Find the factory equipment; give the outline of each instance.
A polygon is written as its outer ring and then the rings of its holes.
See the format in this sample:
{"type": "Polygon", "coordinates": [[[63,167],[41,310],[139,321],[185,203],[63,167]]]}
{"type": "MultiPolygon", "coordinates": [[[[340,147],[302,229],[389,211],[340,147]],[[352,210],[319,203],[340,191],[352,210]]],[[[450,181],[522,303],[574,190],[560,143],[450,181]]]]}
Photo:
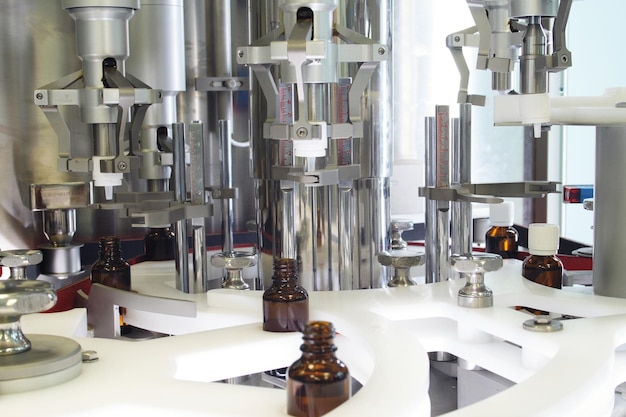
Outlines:
{"type": "MultiPolygon", "coordinates": [[[[279,0],[273,21],[278,23],[262,37],[249,46],[237,49],[238,62],[249,65],[257,80],[266,102],[261,101],[259,107],[265,110],[252,144],[252,169],[258,191],[257,224],[259,231],[260,272],[267,286],[274,257],[296,258],[301,265],[301,281],[305,287],[315,290],[348,289],[379,287],[385,282],[375,256],[382,250],[389,221],[388,193],[390,169],[389,163],[391,144],[388,134],[388,69],[381,62],[388,58],[388,46],[378,40],[387,41],[389,2],[381,2],[376,10],[355,10],[352,16],[345,5],[333,0],[297,1],[279,0]],[[357,70],[341,70],[348,63],[360,63],[357,70]],[[363,17],[364,21],[342,21],[334,15],[344,18],[363,17]],[[267,64],[274,64],[280,69],[274,77],[267,64]]],[[[266,6],[276,2],[260,2],[266,6]]]]}
{"type": "MultiPolygon", "coordinates": [[[[55,64],[22,95],[39,114],[18,126],[35,125],[41,141],[58,143],[49,176],[45,164],[29,163],[32,172],[19,176],[26,217],[41,212],[27,246],[42,249],[0,253],[0,264],[13,269],[2,286],[6,338],[23,339],[16,316],[49,308],[54,291],[90,273],[81,263],[80,250],[105,232],[127,239],[141,239],[147,228],[175,228],[177,260],[133,264],[132,293],[94,284],[82,304],[49,328],[81,342],[64,343],[63,366],[41,366],[27,352],[14,354],[32,368],[62,373],[69,382],[40,392],[55,405],[82,384],[123,375],[131,396],[110,402],[113,384],[51,411],[51,415],[143,411],[156,415],[210,412],[227,416],[234,406],[243,414],[275,415],[282,400],[270,389],[262,394],[216,383],[283,367],[297,337],[261,333],[260,291],[270,280],[274,258],[294,258],[301,285],[311,293],[311,318],[328,315],[338,327],[338,342],[364,392],[337,408],[337,415],[431,415],[428,397],[428,352],[457,359],[459,374],[483,372],[501,377],[498,387],[519,386],[461,411],[459,415],[487,415],[494,410],[515,415],[591,415],[610,415],[616,385],[626,379],[622,360],[625,301],[542,287],[521,279],[518,261],[471,252],[472,202],[500,202],[502,197],[541,196],[559,190],[556,182],[538,181],[474,184],[471,179],[472,106],[481,106],[487,98],[472,92],[463,47],[478,47],[477,69],[492,71],[496,125],[528,125],[535,136],[545,135],[551,125],[575,123],[602,125],[598,130],[598,167],[596,191],[597,245],[614,259],[596,258],[596,294],[626,297],[616,269],[619,256],[605,245],[621,247],[612,232],[624,203],[613,176],[620,172],[623,136],[622,89],[613,90],[598,98],[550,97],[546,75],[572,64],[564,36],[571,0],[467,0],[475,26],[449,35],[446,43],[461,73],[458,118],[451,117],[450,106],[438,106],[426,123],[426,182],[414,186],[427,200],[424,252],[402,240],[401,232],[413,229],[413,220],[391,220],[389,195],[392,158],[392,92],[404,88],[391,82],[392,58],[406,51],[392,51],[393,2],[360,0],[69,0],[11,3],[14,16],[41,16],[63,28],[54,49],[69,62],[55,64]],[[163,336],[140,347],[119,340],[119,306],[125,307],[124,321],[163,336]],[[582,317],[570,324],[543,317],[530,320],[517,304],[582,317]],[[101,363],[92,352],[83,357],[94,367],[80,376],[79,350],[100,351],[101,363]],[[175,394],[154,398],[151,383],[174,393],[187,388],[184,405],[175,394]],[[257,234],[255,248],[241,248],[241,238],[247,228],[257,234]],[[41,276],[26,281],[26,267],[41,261],[41,276]],[[543,389],[514,411],[506,408],[529,395],[537,384],[543,389]],[[410,274],[426,261],[425,286],[410,274]],[[205,392],[216,393],[212,405],[200,400],[205,392]],[[232,392],[252,399],[234,405],[232,392]],[[452,281],[451,268],[466,279],[452,281]],[[513,88],[518,61],[520,85],[513,88]],[[540,333],[559,330],[550,340],[540,333]],[[87,321],[96,337],[87,337],[87,321]],[[39,126],[45,124],[58,140],[39,126]]],[[[19,373],[7,375],[0,369],[0,395],[19,373]]],[[[54,322],[57,313],[37,316],[29,325],[54,322]]],[[[46,349],[45,337],[34,336],[31,348],[46,349]]],[[[402,132],[402,136],[421,142],[422,131],[402,132]]],[[[10,408],[28,396],[2,398],[10,408]]],[[[28,352],[27,342],[16,348],[28,352]]]]}

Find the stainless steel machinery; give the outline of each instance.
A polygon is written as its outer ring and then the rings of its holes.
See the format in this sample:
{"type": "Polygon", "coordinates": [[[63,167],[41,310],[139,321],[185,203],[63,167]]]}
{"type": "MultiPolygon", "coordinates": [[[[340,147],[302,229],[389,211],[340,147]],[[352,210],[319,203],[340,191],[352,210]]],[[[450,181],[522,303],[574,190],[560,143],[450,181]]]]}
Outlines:
{"type": "Polygon", "coordinates": [[[261,261],[261,273],[265,282],[270,278],[273,257],[295,257],[301,266],[300,276],[304,286],[313,290],[351,289],[381,287],[385,281],[375,255],[383,250],[389,219],[389,186],[391,147],[389,132],[389,71],[385,64],[377,65],[388,56],[388,46],[379,42],[387,39],[389,32],[388,20],[389,6],[382,2],[379,9],[347,10],[349,6],[365,5],[357,2],[323,1],[291,1],[267,2],[265,10],[274,10],[272,31],[249,46],[237,48],[238,62],[250,65],[265,98],[256,102],[264,111],[252,136],[252,168],[257,188],[257,220],[261,261]],[[342,21],[339,16],[357,16],[361,19],[342,21]],[[274,76],[267,64],[275,64],[278,73],[274,76]]]}

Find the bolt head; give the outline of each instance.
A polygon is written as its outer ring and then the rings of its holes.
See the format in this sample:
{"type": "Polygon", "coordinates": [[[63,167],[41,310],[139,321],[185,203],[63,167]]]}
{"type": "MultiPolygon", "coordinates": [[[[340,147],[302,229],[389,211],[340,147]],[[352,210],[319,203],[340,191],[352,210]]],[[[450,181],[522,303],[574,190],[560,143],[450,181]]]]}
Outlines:
{"type": "Polygon", "coordinates": [[[457,272],[464,273],[483,273],[496,271],[502,268],[503,264],[502,258],[500,255],[489,253],[474,253],[470,255],[452,255],[450,258],[451,265],[457,272]]]}
{"type": "Polygon", "coordinates": [[[308,134],[308,130],[306,128],[302,127],[301,127],[296,130],[296,132],[297,136],[301,138],[305,138],[308,134]]]}
{"type": "Polygon", "coordinates": [[[127,168],[127,163],[123,161],[119,161],[117,166],[120,171],[125,171],[127,168]]]}
{"type": "Polygon", "coordinates": [[[383,55],[386,53],[386,49],[383,47],[379,47],[378,50],[378,54],[382,56],[383,55]]]}
{"type": "Polygon", "coordinates": [[[16,250],[0,251],[0,264],[7,267],[11,268],[16,267],[25,267],[30,265],[34,265],[38,264],[42,262],[43,258],[42,252],[38,250],[32,250],[27,249],[23,250],[16,250]]]}
{"type": "Polygon", "coordinates": [[[408,268],[424,264],[425,260],[425,253],[403,249],[393,250],[381,252],[378,256],[379,263],[384,266],[390,266],[398,268],[408,268]]]}
{"type": "Polygon", "coordinates": [[[243,58],[244,56],[245,55],[243,50],[239,49],[237,52],[237,54],[239,58],[243,58]]]}
{"type": "Polygon", "coordinates": [[[250,267],[256,265],[256,254],[252,253],[244,252],[231,252],[229,253],[218,253],[213,255],[210,259],[211,265],[217,268],[230,269],[242,269],[250,267]]]}

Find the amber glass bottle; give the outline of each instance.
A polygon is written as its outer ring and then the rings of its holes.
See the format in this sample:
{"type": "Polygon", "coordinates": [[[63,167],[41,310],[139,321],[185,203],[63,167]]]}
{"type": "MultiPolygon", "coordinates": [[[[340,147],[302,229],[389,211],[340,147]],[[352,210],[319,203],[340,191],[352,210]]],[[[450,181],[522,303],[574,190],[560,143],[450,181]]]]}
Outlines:
{"type": "Polygon", "coordinates": [[[562,288],[562,279],[563,267],[561,262],[556,255],[559,245],[559,229],[557,225],[549,224],[538,223],[529,225],[528,236],[529,256],[523,261],[522,268],[522,275],[526,278],[537,283],[554,288],[562,288]]]}
{"type": "Polygon", "coordinates": [[[144,238],[145,261],[158,261],[173,260],[175,257],[175,236],[169,227],[160,227],[158,228],[151,228],[144,238]]]}
{"type": "Polygon", "coordinates": [[[263,293],[263,330],[275,332],[290,332],[303,331],[309,317],[308,295],[305,289],[298,285],[297,266],[296,260],[288,258],[280,258],[275,260],[274,265],[274,274],[272,278],[272,285],[263,293]]]}
{"type": "Polygon", "coordinates": [[[301,346],[302,356],[289,367],[287,375],[287,408],[288,414],[298,417],[316,417],[327,413],[349,399],[351,395],[350,376],[349,371],[345,364],[335,356],[336,347],[333,342],[335,330],[331,322],[315,321],[307,324],[304,330],[303,337],[304,342],[301,346]]]}
{"type": "Polygon", "coordinates": [[[516,229],[512,227],[514,215],[514,205],[510,202],[504,202],[499,204],[492,204],[490,207],[490,220],[491,226],[487,231],[485,235],[485,251],[491,253],[499,254],[503,258],[517,258],[518,248],[518,233],[516,229]]]}
{"type": "Polygon", "coordinates": [[[125,290],[131,290],[131,278],[130,265],[122,258],[119,238],[112,236],[107,236],[100,239],[100,246],[99,259],[93,264],[91,272],[91,279],[93,283],[99,283],[103,285],[125,290]]]}

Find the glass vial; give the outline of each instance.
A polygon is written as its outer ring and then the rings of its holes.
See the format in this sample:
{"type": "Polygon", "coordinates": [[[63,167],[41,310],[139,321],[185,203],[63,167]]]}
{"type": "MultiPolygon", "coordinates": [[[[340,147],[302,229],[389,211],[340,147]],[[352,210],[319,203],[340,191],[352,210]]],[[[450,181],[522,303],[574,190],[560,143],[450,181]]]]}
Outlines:
{"type": "Polygon", "coordinates": [[[351,394],[351,379],[347,366],[335,356],[336,347],[333,342],[335,330],[331,322],[315,321],[307,324],[303,333],[302,356],[289,367],[287,375],[287,410],[289,415],[299,417],[315,417],[324,415],[350,398],[351,394]]]}
{"type": "Polygon", "coordinates": [[[305,289],[298,284],[297,267],[296,259],[284,258],[275,259],[274,266],[274,273],[272,279],[272,285],[266,289],[263,295],[263,330],[274,332],[302,332],[308,320],[309,312],[308,295],[305,289]]]}
{"type": "Polygon", "coordinates": [[[518,233],[516,229],[512,227],[514,220],[514,207],[512,202],[504,202],[503,203],[490,205],[490,222],[491,226],[487,231],[485,235],[486,252],[498,254],[505,259],[516,259],[518,252],[518,233]]]}
{"type": "Polygon", "coordinates": [[[522,276],[534,282],[553,288],[562,288],[562,279],[563,267],[561,262],[556,255],[559,245],[559,227],[553,224],[535,223],[529,225],[528,234],[528,245],[530,255],[523,261],[522,268],[522,276]]]}
{"type": "Polygon", "coordinates": [[[92,265],[91,276],[92,283],[98,283],[107,286],[130,291],[131,289],[131,276],[130,265],[122,258],[120,242],[119,238],[113,236],[101,237],[100,244],[99,259],[92,265]]]}
{"type": "Polygon", "coordinates": [[[144,243],[145,261],[162,261],[175,259],[175,236],[169,227],[161,227],[157,228],[151,228],[144,238],[144,243]]]}

